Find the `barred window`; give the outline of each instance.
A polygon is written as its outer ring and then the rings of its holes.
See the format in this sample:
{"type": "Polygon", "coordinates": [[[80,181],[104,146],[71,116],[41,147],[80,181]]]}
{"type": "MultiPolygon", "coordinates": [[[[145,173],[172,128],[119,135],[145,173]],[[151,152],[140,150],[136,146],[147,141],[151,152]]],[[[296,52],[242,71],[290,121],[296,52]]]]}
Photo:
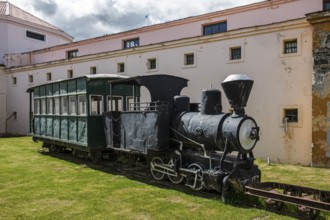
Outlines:
{"type": "Polygon", "coordinates": [[[241,47],[236,47],[234,48],[230,48],[230,59],[233,60],[237,60],[241,59],[241,47]]]}
{"type": "Polygon", "coordinates": [[[284,53],[286,54],[293,53],[297,53],[297,48],[298,44],[297,43],[297,39],[292,40],[284,41],[284,53]]]}
{"type": "Polygon", "coordinates": [[[148,68],[149,70],[156,69],[156,59],[154,58],[150,59],[148,59],[148,68]]]}
{"type": "Polygon", "coordinates": [[[184,64],[187,65],[193,65],[194,63],[194,54],[192,53],[188,53],[190,54],[185,54],[185,59],[184,64]]]}
{"type": "Polygon", "coordinates": [[[139,46],[139,38],[134,38],[136,39],[124,40],[124,49],[131,48],[139,46]]]}
{"type": "Polygon", "coordinates": [[[284,109],[284,117],[287,118],[287,122],[298,122],[298,109],[296,108],[292,108],[294,109],[284,109]]]}

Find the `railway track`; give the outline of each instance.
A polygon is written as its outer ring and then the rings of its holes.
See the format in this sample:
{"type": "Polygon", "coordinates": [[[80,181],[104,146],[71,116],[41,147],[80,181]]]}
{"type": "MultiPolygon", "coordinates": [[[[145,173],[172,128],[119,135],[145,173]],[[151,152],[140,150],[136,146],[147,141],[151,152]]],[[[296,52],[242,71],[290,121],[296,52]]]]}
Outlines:
{"type": "MultiPolygon", "coordinates": [[[[330,219],[330,192],[328,191],[274,182],[263,182],[245,187],[245,193],[240,201],[233,201],[233,204],[242,207],[250,207],[267,210],[279,214],[289,216],[299,219],[317,219],[321,220],[330,219]]],[[[70,154],[66,154],[54,152],[43,152],[41,153],[70,161],[74,163],[82,163],[93,169],[97,169],[109,173],[116,175],[122,175],[128,178],[159,187],[177,190],[188,194],[211,199],[221,200],[221,196],[218,192],[212,191],[199,190],[197,191],[185,186],[184,184],[174,184],[166,179],[160,181],[153,179],[145,162],[133,165],[129,163],[120,163],[108,160],[103,160],[96,164],[84,158],[80,158],[74,157],[70,154]]]]}
{"type": "MultiPolygon", "coordinates": [[[[242,200],[238,201],[233,201],[234,205],[244,206],[262,209],[279,214],[293,217],[299,219],[319,219],[321,220],[330,219],[330,191],[324,191],[311,188],[273,182],[266,182],[244,187],[246,188],[245,195],[242,195],[242,200]]],[[[166,180],[159,181],[152,178],[146,165],[143,165],[135,167],[129,167],[116,164],[115,168],[120,174],[132,179],[160,187],[177,190],[185,193],[211,199],[221,200],[221,196],[218,192],[212,191],[196,191],[182,184],[176,185],[165,179],[166,180]]],[[[111,169],[114,169],[114,164],[106,164],[105,166],[111,169]]]]}

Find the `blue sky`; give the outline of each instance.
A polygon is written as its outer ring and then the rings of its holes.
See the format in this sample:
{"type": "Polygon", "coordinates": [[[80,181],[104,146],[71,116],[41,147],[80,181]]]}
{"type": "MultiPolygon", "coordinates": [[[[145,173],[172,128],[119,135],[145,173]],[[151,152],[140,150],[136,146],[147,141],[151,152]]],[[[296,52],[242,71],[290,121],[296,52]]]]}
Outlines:
{"type": "Polygon", "coordinates": [[[9,2],[30,13],[40,18],[61,29],[75,38],[75,40],[80,40],[128,30],[150,25],[174,20],[206,13],[263,1],[263,0],[195,0],[103,0],[28,0],[8,0],[9,2]]]}

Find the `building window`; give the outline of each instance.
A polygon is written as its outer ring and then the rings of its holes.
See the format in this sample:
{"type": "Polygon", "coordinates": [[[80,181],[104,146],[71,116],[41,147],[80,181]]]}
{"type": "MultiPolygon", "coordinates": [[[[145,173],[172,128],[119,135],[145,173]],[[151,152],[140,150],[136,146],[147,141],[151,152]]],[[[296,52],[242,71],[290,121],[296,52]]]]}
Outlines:
{"type": "Polygon", "coordinates": [[[13,85],[17,85],[17,77],[12,77],[12,83],[13,85]]]}
{"type": "Polygon", "coordinates": [[[125,63],[118,63],[117,66],[117,72],[120,73],[124,73],[125,71],[125,63]]]}
{"type": "Polygon", "coordinates": [[[218,33],[226,32],[227,30],[227,21],[223,21],[225,22],[222,22],[206,25],[203,26],[203,35],[210,35],[218,33]]]}
{"type": "Polygon", "coordinates": [[[330,0],[323,0],[323,10],[330,10],[330,0]]]}
{"type": "Polygon", "coordinates": [[[17,112],[13,112],[12,116],[13,118],[13,120],[17,120],[17,112]]]}
{"type": "Polygon", "coordinates": [[[297,53],[298,49],[297,39],[292,39],[294,40],[285,40],[284,43],[284,54],[297,53]]]}
{"type": "Polygon", "coordinates": [[[184,64],[187,65],[194,65],[194,53],[191,53],[183,55],[185,56],[184,59],[184,64]]]}
{"type": "Polygon", "coordinates": [[[46,36],[42,34],[37,33],[29,31],[26,31],[26,37],[37,40],[44,41],[46,40],[46,36]]]}
{"type": "Polygon", "coordinates": [[[125,40],[123,41],[124,47],[124,49],[131,48],[139,46],[139,38],[134,38],[136,39],[125,40]]]}
{"type": "Polygon", "coordinates": [[[149,70],[155,70],[157,67],[156,62],[156,58],[151,58],[153,59],[148,59],[147,65],[149,70]]]}
{"type": "Polygon", "coordinates": [[[240,60],[242,58],[241,47],[233,47],[235,48],[230,48],[230,59],[233,60],[240,60]]]}
{"type": "Polygon", "coordinates": [[[97,69],[96,66],[92,66],[94,67],[90,67],[90,74],[92,74],[93,75],[97,73],[97,69]]]}
{"type": "Polygon", "coordinates": [[[291,109],[284,109],[284,116],[285,120],[289,123],[297,123],[298,121],[298,110],[297,108],[293,108],[291,109]]]}
{"type": "Polygon", "coordinates": [[[52,75],[49,71],[47,74],[46,72],[46,81],[51,81],[52,79],[52,75]]]}
{"type": "Polygon", "coordinates": [[[29,84],[33,83],[33,75],[28,75],[28,82],[29,84]]]}
{"type": "Polygon", "coordinates": [[[67,58],[69,59],[74,58],[78,56],[78,50],[70,50],[72,51],[67,51],[67,58]]]}
{"type": "Polygon", "coordinates": [[[73,70],[68,70],[67,73],[67,78],[70,78],[68,79],[73,78],[73,70]]]}

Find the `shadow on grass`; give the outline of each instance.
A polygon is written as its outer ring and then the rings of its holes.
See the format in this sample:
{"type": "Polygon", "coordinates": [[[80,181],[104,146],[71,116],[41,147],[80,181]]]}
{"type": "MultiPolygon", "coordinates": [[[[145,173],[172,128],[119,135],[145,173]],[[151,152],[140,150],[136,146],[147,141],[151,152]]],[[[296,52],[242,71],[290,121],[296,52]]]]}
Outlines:
{"type": "MultiPolygon", "coordinates": [[[[165,189],[173,189],[186,194],[191,195],[198,196],[204,198],[217,200],[222,203],[220,193],[215,191],[195,191],[187,187],[183,184],[175,185],[171,183],[165,177],[165,181],[158,181],[153,178],[149,171],[146,160],[136,161],[134,156],[134,161],[116,160],[115,159],[109,160],[103,160],[100,162],[96,163],[88,159],[75,156],[70,153],[72,152],[57,153],[59,152],[48,152],[42,150],[38,152],[44,155],[55,158],[83,166],[106,173],[113,175],[119,175],[124,176],[129,179],[153,186],[165,189]]],[[[242,197],[238,200],[231,202],[230,205],[239,208],[249,209],[254,208],[265,210],[281,215],[294,217],[300,219],[313,219],[308,217],[292,213],[292,210],[284,209],[284,211],[279,211],[275,209],[269,208],[266,206],[264,201],[265,200],[246,195],[242,195],[242,197]]],[[[324,220],[328,218],[322,214],[315,219],[324,220]]]]}

